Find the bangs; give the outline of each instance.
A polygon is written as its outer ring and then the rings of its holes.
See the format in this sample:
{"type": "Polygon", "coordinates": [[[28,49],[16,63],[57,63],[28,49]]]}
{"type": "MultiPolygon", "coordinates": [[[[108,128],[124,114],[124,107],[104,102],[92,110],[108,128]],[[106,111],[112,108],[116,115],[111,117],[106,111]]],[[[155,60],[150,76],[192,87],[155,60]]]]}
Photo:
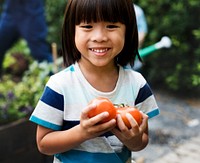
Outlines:
{"type": "Polygon", "coordinates": [[[128,16],[127,10],[126,8],[126,4],[122,3],[124,2],[120,0],[83,0],[85,1],[80,0],[76,0],[77,6],[76,5],[75,20],[76,20],[75,23],[77,25],[84,21],[85,22],[89,23],[92,22],[98,22],[102,21],[111,22],[120,22],[124,24],[125,24],[126,20],[128,16]]]}

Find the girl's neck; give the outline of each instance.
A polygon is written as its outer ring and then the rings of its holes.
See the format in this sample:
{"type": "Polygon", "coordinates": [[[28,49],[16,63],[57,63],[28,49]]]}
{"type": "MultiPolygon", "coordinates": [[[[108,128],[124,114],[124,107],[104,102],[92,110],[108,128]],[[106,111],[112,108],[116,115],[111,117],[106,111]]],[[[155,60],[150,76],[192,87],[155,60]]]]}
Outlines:
{"type": "Polygon", "coordinates": [[[81,71],[86,79],[90,84],[91,85],[96,89],[103,92],[109,92],[113,91],[117,83],[119,74],[119,68],[118,66],[113,64],[113,65],[106,66],[102,67],[98,67],[92,66],[92,67],[84,65],[80,63],[79,62],[79,66],[81,71]]]}

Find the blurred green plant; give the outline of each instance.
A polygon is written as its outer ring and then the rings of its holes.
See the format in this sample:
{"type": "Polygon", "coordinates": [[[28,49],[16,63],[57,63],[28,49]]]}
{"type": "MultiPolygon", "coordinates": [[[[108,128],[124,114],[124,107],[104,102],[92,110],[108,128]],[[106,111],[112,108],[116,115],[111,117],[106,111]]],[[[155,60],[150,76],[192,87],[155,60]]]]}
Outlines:
{"type": "MultiPolygon", "coordinates": [[[[0,125],[6,124],[13,121],[29,116],[33,110],[42,93],[44,87],[46,83],[49,78],[49,76],[53,71],[53,64],[45,62],[39,63],[33,60],[32,56],[30,55],[30,51],[27,45],[27,43],[24,39],[20,39],[13,47],[6,52],[5,58],[3,64],[4,73],[0,80],[0,125]],[[27,69],[22,69],[22,60],[29,60],[25,64],[29,64],[27,69]],[[15,73],[19,71],[23,72],[22,76],[17,73],[15,73]],[[15,58],[20,55],[21,58],[15,58]],[[8,68],[11,71],[7,72],[8,68]]],[[[62,28],[56,23],[58,22],[53,20],[58,20],[62,19],[60,15],[58,19],[56,19],[56,14],[55,17],[49,15],[57,11],[53,10],[54,7],[50,0],[47,1],[50,6],[50,12],[46,14],[51,17],[49,19],[52,25],[54,21],[54,27],[57,29],[52,31],[52,40],[56,40],[53,36],[58,36],[57,32],[62,28]]],[[[3,1],[0,1],[0,12],[1,14],[3,1]]],[[[57,6],[63,5],[59,2],[57,6]]],[[[65,7],[64,5],[61,7],[65,7]]]]}
{"type": "Polygon", "coordinates": [[[143,72],[148,80],[155,86],[161,86],[168,90],[178,93],[188,95],[200,95],[200,71],[199,67],[200,61],[200,27],[199,25],[200,19],[199,15],[200,11],[200,1],[194,0],[176,0],[172,1],[168,0],[135,0],[134,2],[139,5],[143,8],[147,19],[149,30],[144,46],[150,45],[160,40],[161,37],[166,35],[170,37],[173,45],[170,49],[164,49],[154,52],[154,54],[149,56],[144,60],[145,64],[143,68],[143,72]]]}
{"type": "Polygon", "coordinates": [[[61,33],[62,25],[64,14],[65,9],[67,0],[51,1],[53,0],[45,0],[45,8],[46,18],[48,26],[48,35],[47,39],[49,43],[51,43],[55,42],[58,46],[59,50],[61,46],[61,33]]]}
{"type": "Polygon", "coordinates": [[[23,118],[29,116],[33,110],[42,93],[44,87],[50,75],[53,71],[53,64],[45,62],[38,63],[37,61],[34,61],[30,54],[30,51],[26,42],[24,39],[21,39],[10,49],[7,52],[3,63],[3,67],[5,71],[4,73],[0,80],[0,125],[1,125],[23,118]],[[19,56],[22,58],[15,58],[15,56],[19,56]],[[5,70],[10,69],[9,73],[5,70]],[[27,60],[30,62],[21,62],[27,60]],[[24,64],[26,64],[25,66],[24,68],[24,64]],[[20,76],[19,74],[20,71],[20,76]]]}
{"type": "Polygon", "coordinates": [[[32,112],[38,101],[42,93],[44,87],[53,69],[53,65],[46,62],[39,63],[36,61],[34,61],[26,72],[20,82],[14,82],[11,75],[4,75],[2,81],[1,79],[0,88],[0,125],[11,122],[18,119],[29,116],[31,112],[32,112]]]}
{"type": "Polygon", "coordinates": [[[3,62],[3,68],[6,69],[11,66],[11,65],[16,63],[16,59],[13,56],[13,54],[19,53],[24,55],[25,58],[31,62],[32,60],[32,58],[30,54],[30,50],[27,44],[26,40],[22,39],[20,39],[20,40],[16,42],[14,46],[6,52],[5,58],[3,62]]]}

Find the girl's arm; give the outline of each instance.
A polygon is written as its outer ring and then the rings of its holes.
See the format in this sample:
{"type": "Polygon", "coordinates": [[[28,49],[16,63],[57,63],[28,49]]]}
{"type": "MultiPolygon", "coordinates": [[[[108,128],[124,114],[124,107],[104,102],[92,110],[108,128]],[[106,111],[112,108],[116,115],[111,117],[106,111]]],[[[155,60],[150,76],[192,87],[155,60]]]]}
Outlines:
{"type": "Polygon", "coordinates": [[[148,117],[146,114],[142,113],[143,119],[142,124],[139,126],[132,116],[129,113],[127,116],[132,127],[131,129],[128,129],[125,125],[120,115],[118,115],[117,120],[118,128],[114,128],[112,131],[124,145],[132,151],[138,151],[143,149],[147,146],[149,138],[148,137],[148,117]]]}
{"type": "Polygon", "coordinates": [[[38,125],[37,129],[37,133],[36,137],[37,141],[37,145],[40,152],[47,155],[51,155],[67,151],[77,146],[85,141],[89,139],[91,139],[103,134],[104,133],[109,131],[115,127],[116,126],[116,122],[114,119],[109,121],[109,122],[101,124],[97,124],[99,122],[105,118],[108,117],[108,113],[106,112],[100,114],[92,118],[88,118],[88,111],[96,107],[97,106],[89,105],[82,111],[81,115],[80,124],[75,126],[72,128],[67,130],[61,131],[55,131],[38,125]]]}

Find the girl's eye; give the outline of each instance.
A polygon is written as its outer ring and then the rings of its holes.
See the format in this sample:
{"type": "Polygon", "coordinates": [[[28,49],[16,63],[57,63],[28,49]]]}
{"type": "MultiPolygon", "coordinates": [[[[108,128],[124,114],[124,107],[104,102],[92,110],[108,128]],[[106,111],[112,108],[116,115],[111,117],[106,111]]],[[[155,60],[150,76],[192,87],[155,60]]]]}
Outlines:
{"type": "Polygon", "coordinates": [[[81,28],[90,29],[92,28],[92,25],[82,25],[81,28]]]}
{"type": "Polygon", "coordinates": [[[113,29],[114,28],[118,28],[118,26],[116,25],[107,25],[107,28],[113,29]]]}

